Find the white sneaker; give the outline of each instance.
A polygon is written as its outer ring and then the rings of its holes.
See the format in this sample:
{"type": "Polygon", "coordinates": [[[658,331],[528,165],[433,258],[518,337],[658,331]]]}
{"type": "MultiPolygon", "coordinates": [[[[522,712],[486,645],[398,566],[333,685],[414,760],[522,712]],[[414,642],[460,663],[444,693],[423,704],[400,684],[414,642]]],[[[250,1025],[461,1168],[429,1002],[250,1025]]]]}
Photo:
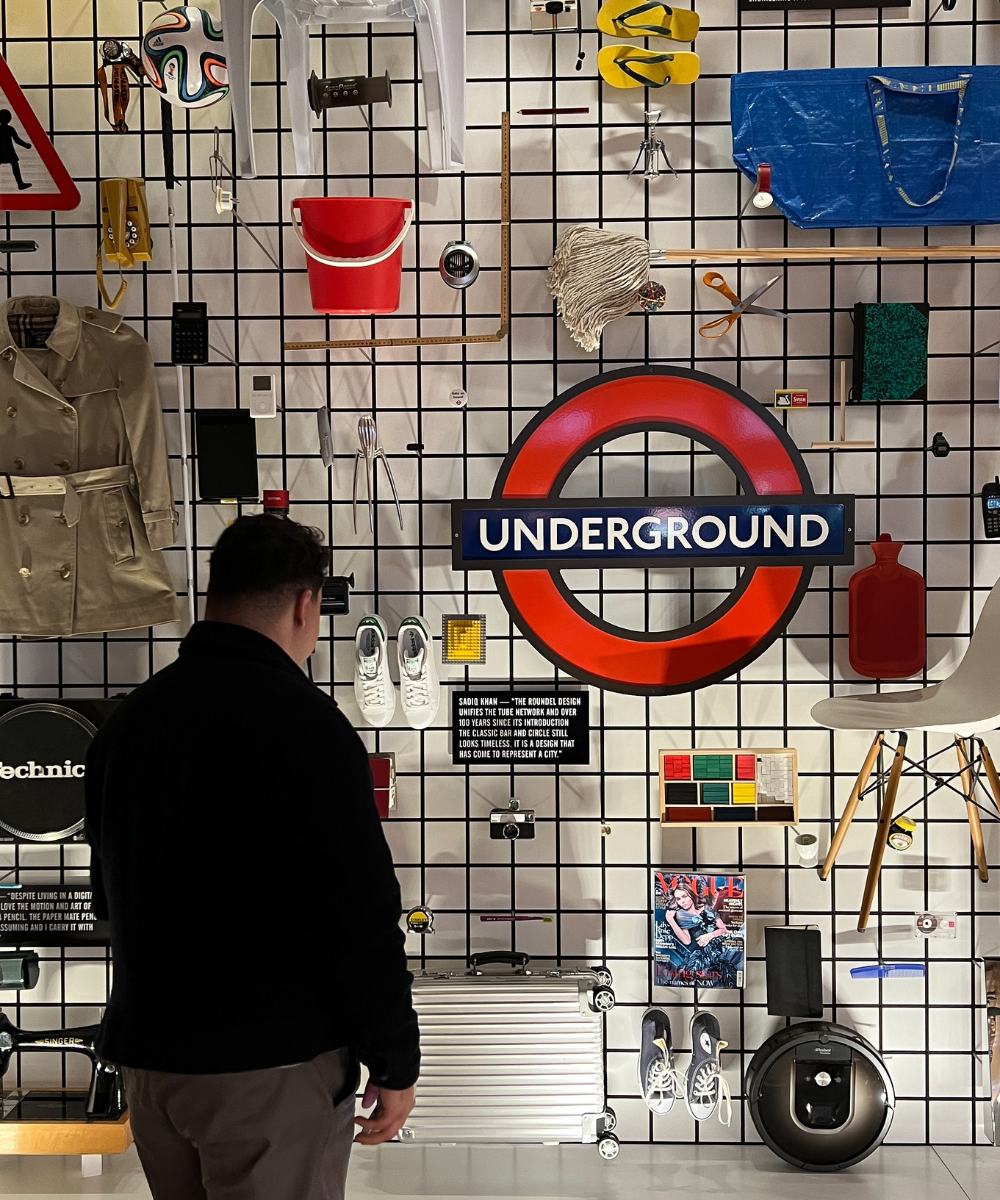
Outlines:
{"type": "Polygon", "coordinates": [[[422,617],[412,616],[404,619],[399,626],[397,643],[402,709],[408,725],[416,729],[424,729],[432,723],[440,704],[440,690],[434,657],[434,643],[429,627],[422,617]]]}
{"type": "Polygon", "coordinates": [[[379,616],[365,616],[358,624],[355,641],[355,694],[362,716],[372,726],[383,727],[389,724],[395,710],[396,697],[393,682],[389,672],[387,654],[388,632],[385,624],[379,616]]]}

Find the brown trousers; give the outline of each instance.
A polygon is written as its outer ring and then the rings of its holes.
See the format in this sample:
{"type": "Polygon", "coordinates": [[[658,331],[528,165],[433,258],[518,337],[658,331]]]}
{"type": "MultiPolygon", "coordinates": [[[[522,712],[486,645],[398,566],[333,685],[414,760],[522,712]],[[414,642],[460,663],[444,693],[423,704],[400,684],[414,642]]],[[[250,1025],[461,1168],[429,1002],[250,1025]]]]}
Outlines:
{"type": "Polygon", "coordinates": [[[125,1068],[125,1077],[132,1131],[153,1200],[343,1200],[349,1157],[354,1134],[356,1069],[346,1050],[337,1050],[293,1066],[224,1074],[188,1075],[125,1068]]]}

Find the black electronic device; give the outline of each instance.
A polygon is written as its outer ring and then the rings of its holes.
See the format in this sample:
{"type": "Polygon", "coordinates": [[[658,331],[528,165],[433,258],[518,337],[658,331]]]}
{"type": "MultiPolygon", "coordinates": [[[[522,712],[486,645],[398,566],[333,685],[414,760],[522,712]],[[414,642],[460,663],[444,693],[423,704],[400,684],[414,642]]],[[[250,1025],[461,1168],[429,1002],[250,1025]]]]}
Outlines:
{"type": "Polygon", "coordinates": [[[535,810],[521,810],[518,801],[512,798],[507,809],[492,809],[490,817],[490,837],[494,840],[508,840],[531,839],[535,838],[535,810]]]}
{"type": "Polygon", "coordinates": [[[354,573],[346,577],[329,576],[324,579],[322,589],[320,615],[341,615],[348,614],[350,610],[350,591],[354,584],[354,573]]]}
{"type": "Polygon", "coordinates": [[[789,1026],[768,1038],[754,1055],[747,1070],[745,1084],[753,1123],[764,1142],[775,1154],[796,1166],[811,1171],[838,1171],[863,1160],[881,1144],[891,1124],[895,1102],[893,1083],[877,1050],[857,1032],[833,1023],[814,1021],[789,1026]]]}
{"type": "Polygon", "coordinates": [[[195,435],[200,499],[225,503],[256,502],[259,498],[259,486],[257,458],[256,424],[248,409],[204,409],[195,411],[195,435]]]}
{"type": "Polygon", "coordinates": [[[391,109],[392,103],[390,72],[386,71],[383,76],[349,76],[320,79],[312,71],[307,87],[310,106],[318,117],[327,109],[385,102],[391,109]]]}
{"type": "Polygon", "coordinates": [[[84,786],[85,760],[91,740],[121,700],[84,700],[0,698],[0,842],[82,842],[85,811],[84,786]]]}
{"type": "Polygon", "coordinates": [[[987,538],[1000,538],[1000,476],[996,476],[994,482],[984,485],[982,492],[982,505],[985,534],[987,538]]]}
{"type": "Polygon", "coordinates": [[[209,354],[209,328],[207,310],[207,304],[203,302],[174,302],[172,309],[171,336],[171,362],[176,365],[195,365],[207,363],[209,354]]]}
{"type": "Polygon", "coordinates": [[[92,1071],[84,1112],[86,1119],[117,1119],[125,1112],[127,1105],[125,1095],[122,1069],[115,1064],[102,1060],[96,1052],[95,1043],[100,1026],[96,1024],[72,1028],[41,1031],[20,1029],[13,1025],[5,1013],[0,1012],[0,1078],[7,1070],[12,1054],[16,1052],[80,1052],[90,1059],[92,1071]]]}
{"type": "Polygon", "coordinates": [[[36,986],[39,976],[39,957],[36,951],[27,950],[25,951],[8,951],[0,952],[0,990],[30,990],[36,986]]]}
{"type": "Polygon", "coordinates": [[[767,1009],[769,1015],[804,1017],[823,1017],[821,947],[821,932],[817,926],[766,926],[765,931],[765,958],[767,1009]]]}

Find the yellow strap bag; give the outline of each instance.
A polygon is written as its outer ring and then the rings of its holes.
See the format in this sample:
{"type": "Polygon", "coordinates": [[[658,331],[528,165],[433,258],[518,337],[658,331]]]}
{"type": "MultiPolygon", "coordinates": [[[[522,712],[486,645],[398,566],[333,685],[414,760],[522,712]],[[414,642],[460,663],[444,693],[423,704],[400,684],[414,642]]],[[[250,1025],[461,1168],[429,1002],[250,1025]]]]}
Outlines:
{"type": "Polygon", "coordinates": [[[113,178],[100,181],[102,232],[101,243],[98,250],[96,270],[99,289],[106,305],[111,309],[116,309],[125,295],[127,283],[122,273],[124,268],[131,268],[135,263],[152,260],[152,246],[145,192],[145,180],[134,178],[113,178]],[[113,299],[109,296],[104,284],[103,259],[106,255],[109,262],[118,264],[120,285],[113,299]]]}

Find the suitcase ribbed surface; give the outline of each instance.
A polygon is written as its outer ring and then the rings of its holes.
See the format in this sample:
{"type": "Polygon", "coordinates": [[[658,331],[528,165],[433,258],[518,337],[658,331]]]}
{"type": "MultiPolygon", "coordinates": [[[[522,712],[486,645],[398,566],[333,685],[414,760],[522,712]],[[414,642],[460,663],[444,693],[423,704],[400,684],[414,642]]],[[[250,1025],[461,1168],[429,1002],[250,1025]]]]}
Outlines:
{"type": "Polygon", "coordinates": [[[588,1137],[583,1115],[604,1113],[603,1021],[588,1007],[592,985],[581,978],[457,976],[445,978],[416,978],[412,997],[419,1021],[422,1059],[416,1105],[406,1124],[416,1142],[577,1142],[594,1139],[592,1121],[588,1137]]]}

